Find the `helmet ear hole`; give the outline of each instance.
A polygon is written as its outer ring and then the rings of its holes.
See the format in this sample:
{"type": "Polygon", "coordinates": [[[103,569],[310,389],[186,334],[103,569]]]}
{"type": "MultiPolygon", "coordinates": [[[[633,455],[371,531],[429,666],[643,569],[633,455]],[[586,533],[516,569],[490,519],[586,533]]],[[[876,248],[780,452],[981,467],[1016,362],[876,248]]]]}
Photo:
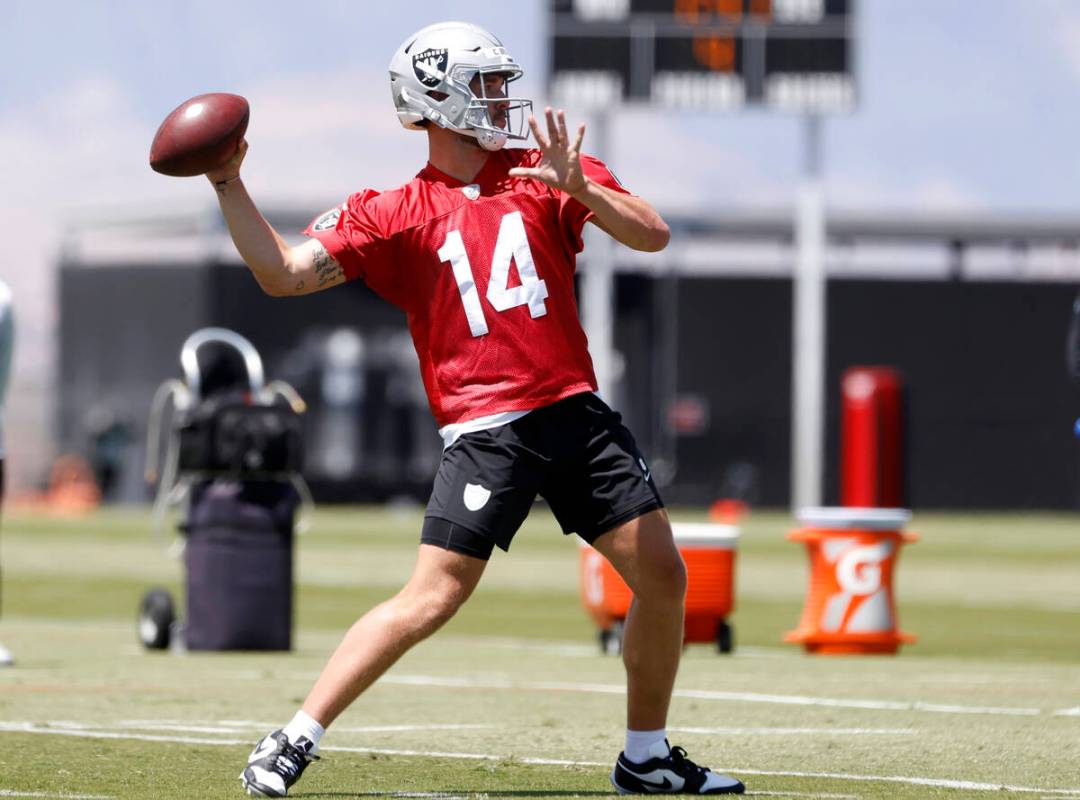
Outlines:
{"type": "Polygon", "coordinates": [[[427,95],[438,102],[442,102],[449,98],[449,94],[442,92],[434,90],[430,90],[426,92],[427,95]]]}

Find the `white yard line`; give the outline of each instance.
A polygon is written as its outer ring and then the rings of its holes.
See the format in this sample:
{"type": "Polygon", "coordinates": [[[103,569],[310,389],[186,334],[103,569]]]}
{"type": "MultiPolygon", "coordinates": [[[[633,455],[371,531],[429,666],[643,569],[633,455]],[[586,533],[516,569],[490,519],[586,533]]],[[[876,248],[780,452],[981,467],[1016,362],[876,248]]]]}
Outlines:
{"type": "Polygon", "coordinates": [[[426,731],[488,730],[495,729],[501,726],[490,724],[428,724],[426,725],[401,725],[346,726],[334,726],[334,732],[367,733],[426,731]]]}
{"type": "Polygon", "coordinates": [[[915,735],[917,731],[911,728],[802,728],[764,727],[668,727],[667,731],[677,733],[712,735],[812,735],[819,736],[842,735],[915,735]]]}
{"type": "Polygon", "coordinates": [[[829,793],[789,792],[775,791],[747,791],[744,796],[777,797],[795,797],[818,798],[821,800],[858,800],[858,795],[829,793]]]}
{"type": "Polygon", "coordinates": [[[0,788],[0,798],[48,798],[51,800],[112,800],[113,796],[101,795],[74,794],[18,791],[0,788]]]}
{"type": "MultiPolygon", "coordinates": [[[[253,731],[264,733],[281,725],[272,723],[219,723],[194,721],[186,724],[174,721],[157,723],[143,720],[120,721],[117,725],[95,725],[94,728],[103,729],[123,728],[158,731],[168,731],[198,733],[236,734],[245,731],[253,731]]],[[[357,726],[335,726],[335,732],[358,733],[382,733],[474,730],[494,729],[499,726],[488,724],[436,724],[408,724],[357,726]]]]}
{"type": "MultiPolygon", "coordinates": [[[[1040,794],[1055,799],[1080,795],[1080,788],[1038,788],[961,780],[928,778],[915,776],[880,776],[843,773],[807,772],[746,769],[734,767],[718,767],[718,771],[742,775],[813,778],[867,782],[886,782],[975,791],[1005,791],[1040,794]]],[[[248,740],[202,739],[191,737],[175,737],[59,727],[40,726],[31,722],[0,722],[0,732],[15,732],[23,734],[61,735],[84,738],[113,739],[220,746],[250,746],[248,740]]],[[[498,761],[537,765],[599,767],[610,768],[610,762],[604,762],[523,757],[511,754],[463,753],[397,749],[328,746],[320,749],[324,752],[347,752],[382,755],[469,760],[498,761]]],[[[92,800],[90,796],[60,795],[9,795],[14,796],[42,796],[83,800],[92,800]]]]}
{"type": "Polygon", "coordinates": [[[1028,787],[1004,784],[948,779],[941,779],[905,776],[877,776],[842,773],[775,771],[730,768],[721,770],[737,774],[785,777],[797,777],[868,782],[884,782],[926,786],[930,787],[976,791],[1008,791],[1020,793],[1040,793],[1060,800],[1061,796],[1078,794],[1077,788],[1063,789],[1052,789],[1028,787]]]}
{"type": "Polygon", "coordinates": [[[248,739],[238,739],[232,740],[216,738],[212,739],[191,737],[151,735],[115,732],[85,728],[57,727],[40,726],[30,722],[0,722],[0,732],[13,732],[31,734],[60,735],[81,738],[127,740],[204,745],[252,745],[248,739]]]}
{"type": "MultiPolygon", "coordinates": [[[[975,706],[927,703],[919,701],[890,701],[772,694],[745,692],[676,689],[672,696],[683,698],[735,702],[745,702],[874,710],[1014,716],[1037,716],[1043,713],[1039,708],[975,706]]],[[[626,690],[622,685],[554,682],[517,682],[508,680],[459,678],[422,675],[401,675],[391,674],[381,677],[379,683],[421,686],[515,690],[575,692],[613,694],[623,694],[626,690]]]]}
{"type": "MultiPolygon", "coordinates": [[[[162,720],[124,720],[114,724],[94,724],[65,720],[53,720],[48,723],[51,727],[72,730],[137,730],[167,732],[235,735],[250,731],[262,733],[280,726],[273,723],[259,722],[230,722],[162,720]]],[[[335,732],[360,733],[378,733],[477,730],[495,729],[500,726],[488,724],[418,724],[396,725],[352,726],[335,726],[335,732]]]]}

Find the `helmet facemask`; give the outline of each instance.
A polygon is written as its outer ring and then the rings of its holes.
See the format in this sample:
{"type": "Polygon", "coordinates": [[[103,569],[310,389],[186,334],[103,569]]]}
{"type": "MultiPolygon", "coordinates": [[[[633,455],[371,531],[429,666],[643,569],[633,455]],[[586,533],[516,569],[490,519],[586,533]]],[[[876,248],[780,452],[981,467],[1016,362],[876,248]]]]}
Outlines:
{"type": "Polygon", "coordinates": [[[532,110],[532,101],[526,98],[509,96],[509,84],[521,76],[521,69],[514,70],[503,67],[478,68],[459,64],[449,78],[449,82],[464,92],[468,92],[469,99],[464,116],[464,125],[454,129],[466,135],[475,136],[482,149],[494,151],[502,148],[508,140],[523,140],[528,137],[527,120],[532,110]],[[493,74],[505,79],[504,91],[496,96],[489,96],[486,77],[493,74]]]}

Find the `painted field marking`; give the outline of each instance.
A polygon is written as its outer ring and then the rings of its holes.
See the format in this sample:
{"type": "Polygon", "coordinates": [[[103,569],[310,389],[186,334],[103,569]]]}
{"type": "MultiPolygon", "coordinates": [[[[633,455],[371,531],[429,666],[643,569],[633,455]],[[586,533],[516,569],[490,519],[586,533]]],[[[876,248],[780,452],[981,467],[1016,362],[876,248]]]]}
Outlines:
{"type": "MultiPolygon", "coordinates": [[[[868,782],[886,782],[975,791],[1007,791],[1039,794],[1055,800],[1080,796],[1080,788],[1039,788],[950,779],[940,779],[911,776],[882,776],[835,773],[745,769],[734,767],[718,767],[717,771],[739,775],[755,775],[779,777],[797,777],[868,782]]],[[[202,739],[191,737],[175,737],[56,727],[43,727],[31,722],[0,722],[0,732],[16,732],[28,734],[60,735],[84,738],[113,739],[220,746],[250,746],[248,740],[202,739]]],[[[495,761],[547,766],[610,767],[610,762],[536,758],[508,755],[446,752],[337,746],[327,746],[319,749],[325,752],[345,752],[430,758],[495,761]]],[[[89,796],[52,796],[84,800],[98,800],[89,796]]]]}
{"type": "Polygon", "coordinates": [[[909,784],[939,788],[967,790],[972,791],[1008,791],[1020,793],[1040,793],[1056,800],[1073,795],[1080,794],[1076,788],[1062,789],[1051,789],[1017,786],[1005,784],[946,779],[940,779],[904,776],[872,776],[843,773],[828,773],[739,769],[732,768],[721,771],[739,774],[784,777],[795,777],[858,781],[863,782],[883,782],[909,784]]]}
{"type": "Polygon", "coordinates": [[[68,736],[77,738],[131,740],[156,742],[219,746],[224,745],[251,745],[247,739],[214,739],[178,736],[168,736],[115,732],[86,728],[64,727],[42,727],[30,722],[0,722],[0,732],[16,732],[20,733],[68,736]]]}
{"type": "Polygon", "coordinates": [[[773,791],[746,791],[745,796],[780,797],[797,797],[818,798],[822,800],[858,800],[858,795],[826,793],[791,792],[773,791]]]}
{"type": "Polygon", "coordinates": [[[427,731],[489,730],[496,729],[501,726],[490,724],[463,724],[437,724],[415,725],[391,725],[351,726],[334,727],[335,731],[354,733],[369,733],[427,731]]]}
{"type": "MultiPolygon", "coordinates": [[[[1038,716],[1044,712],[1039,708],[975,706],[929,703],[918,701],[887,701],[786,695],[746,692],[676,689],[672,696],[681,698],[735,702],[747,702],[854,709],[1013,716],[1038,716]]],[[[391,675],[379,679],[380,683],[421,686],[528,691],[548,691],[617,694],[623,694],[626,690],[622,685],[550,682],[516,682],[508,680],[476,680],[464,678],[417,675],[391,675]]]]}
{"type": "Polygon", "coordinates": [[[112,800],[113,796],[101,795],[73,794],[38,792],[27,792],[4,789],[0,788],[0,798],[48,798],[58,800],[112,800]]]}
{"type": "Polygon", "coordinates": [[[911,728],[797,728],[771,727],[668,727],[669,732],[692,734],[717,735],[864,735],[915,735],[918,731],[911,728]]]}
{"type": "Polygon", "coordinates": [[[1080,717],[1080,707],[1073,707],[1069,708],[1065,708],[1056,710],[1053,713],[1054,716],[1071,717],[1080,717]]]}
{"type": "MultiPolygon", "coordinates": [[[[130,729],[152,731],[234,735],[249,731],[264,732],[279,726],[266,722],[185,721],[175,720],[124,720],[117,723],[87,723],[65,720],[55,720],[48,723],[51,727],[73,730],[119,730],[130,729]]],[[[495,729],[500,726],[489,724],[433,724],[407,724],[335,727],[335,731],[354,733],[375,733],[481,730],[495,729]]]]}
{"type": "MultiPolygon", "coordinates": [[[[366,796],[398,798],[418,798],[436,800],[489,800],[490,794],[482,791],[463,795],[440,792],[369,792],[366,796]]],[[[795,792],[752,791],[745,793],[749,796],[778,797],[794,797],[817,798],[821,800],[858,800],[858,795],[829,793],[795,792]]]]}
{"type": "MultiPolygon", "coordinates": [[[[88,726],[98,729],[128,728],[133,729],[198,733],[236,734],[247,730],[263,732],[280,726],[273,723],[220,723],[195,721],[187,723],[175,721],[164,721],[157,723],[145,720],[127,720],[114,725],[100,725],[88,726]]],[[[409,724],[354,726],[335,726],[334,731],[353,733],[378,733],[448,731],[494,729],[498,725],[484,724],[409,724]]]]}

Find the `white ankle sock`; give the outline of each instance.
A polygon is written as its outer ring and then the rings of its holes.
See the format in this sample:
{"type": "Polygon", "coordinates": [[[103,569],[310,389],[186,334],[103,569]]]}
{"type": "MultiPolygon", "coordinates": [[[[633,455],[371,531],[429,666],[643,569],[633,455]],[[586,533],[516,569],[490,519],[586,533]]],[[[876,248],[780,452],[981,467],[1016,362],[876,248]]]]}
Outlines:
{"type": "Polygon", "coordinates": [[[291,721],[282,729],[289,741],[295,744],[301,736],[306,738],[313,743],[308,752],[313,755],[318,751],[320,738],[325,732],[324,727],[318,723],[315,719],[301,709],[295,715],[291,721]]]}
{"type": "Polygon", "coordinates": [[[643,763],[652,758],[665,758],[671,751],[666,739],[666,729],[661,729],[646,731],[637,731],[628,729],[626,733],[626,741],[624,752],[627,759],[634,763],[643,763]]]}

